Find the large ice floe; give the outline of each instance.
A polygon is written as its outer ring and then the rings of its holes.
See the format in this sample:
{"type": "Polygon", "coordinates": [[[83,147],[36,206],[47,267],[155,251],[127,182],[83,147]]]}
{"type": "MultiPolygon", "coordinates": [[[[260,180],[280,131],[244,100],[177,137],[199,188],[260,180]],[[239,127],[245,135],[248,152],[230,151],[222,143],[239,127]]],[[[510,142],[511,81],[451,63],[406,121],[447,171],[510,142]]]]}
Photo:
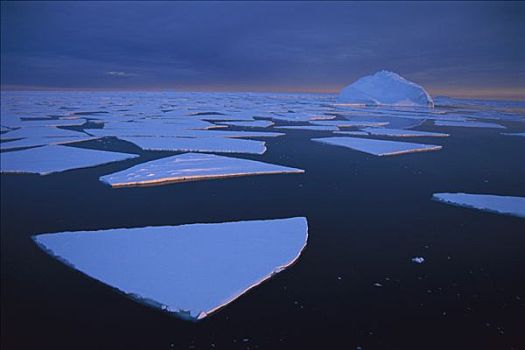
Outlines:
{"type": "Polygon", "coordinates": [[[435,193],[432,198],[436,200],[444,203],[496,213],[516,216],[525,218],[525,197],[506,196],[483,194],[453,193],[435,193]]]}
{"type": "Polygon", "coordinates": [[[252,288],[287,268],[298,259],[307,242],[308,230],[306,217],[296,218],[171,226],[113,229],[97,231],[68,232],[36,235],[32,238],[46,252],[75,269],[124,293],[135,300],[191,320],[202,319],[233,301],[252,288]]]}
{"type": "Polygon", "coordinates": [[[337,103],[347,104],[370,105],[418,106],[434,107],[433,99],[423,87],[407,80],[399,75],[395,73],[383,70],[378,72],[373,75],[363,77],[343,89],[340,93],[337,99],[337,103]]]}
{"type": "Polygon", "coordinates": [[[314,141],[331,145],[340,146],[378,156],[383,156],[398,155],[410,153],[431,151],[440,150],[443,146],[436,145],[413,143],[394,141],[379,140],[353,137],[329,137],[325,138],[316,138],[311,140],[314,141]]]}
{"type": "Polygon", "coordinates": [[[100,177],[101,181],[115,187],[158,184],[176,182],[181,182],[252,175],[292,173],[304,173],[304,170],[271,164],[257,161],[221,156],[209,154],[189,153],[163,158],[140,164],[126,170],[100,177]]]}
{"type": "Polygon", "coordinates": [[[3,173],[36,173],[41,175],[45,175],[68,170],[95,166],[117,161],[138,157],[139,155],[114,152],[102,151],[72,147],[55,145],[51,145],[24,150],[0,153],[0,171],[3,173]]]}

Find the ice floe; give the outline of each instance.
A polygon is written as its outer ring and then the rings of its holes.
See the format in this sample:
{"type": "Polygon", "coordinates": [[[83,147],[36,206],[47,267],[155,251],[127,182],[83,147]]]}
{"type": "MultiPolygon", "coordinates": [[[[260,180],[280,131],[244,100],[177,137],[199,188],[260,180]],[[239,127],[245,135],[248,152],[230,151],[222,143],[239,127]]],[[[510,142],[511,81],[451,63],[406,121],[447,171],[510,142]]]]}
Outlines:
{"type": "Polygon", "coordinates": [[[461,127],[484,128],[496,128],[505,129],[505,126],[493,123],[474,121],[453,121],[435,120],[434,123],[437,126],[461,127]]]}
{"type": "Polygon", "coordinates": [[[384,126],[389,124],[388,122],[378,121],[358,121],[338,120],[330,120],[326,121],[311,121],[310,123],[314,125],[335,126],[340,128],[347,127],[377,127],[384,126]]]}
{"type": "Polygon", "coordinates": [[[453,205],[471,208],[502,214],[512,215],[525,218],[525,197],[506,196],[483,194],[453,193],[434,193],[432,199],[453,205]]]}
{"type": "Polygon", "coordinates": [[[374,75],[363,77],[343,89],[340,93],[337,99],[338,103],[360,104],[367,105],[386,105],[409,106],[417,106],[434,107],[433,100],[423,87],[409,81],[395,73],[383,70],[378,72],[374,75]]]}
{"type": "Polygon", "coordinates": [[[287,126],[282,126],[274,127],[274,129],[280,129],[299,130],[320,131],[336,131],[340,129],[336,126],[328,125],[285,125],[287,126]]]}
{"type": "Polygon", "coordinates": [[[296,173],[304,173],[304,170],[250,160],[208,154],[190,153],[183,154],[159,159],[144,163],[119,172],[103,176],[99,180],[114,187],[118,187],[177,182],[182,182],[206,179],[211,179],[253,175],[273,174],[296,173]]]}
{"type": "Polygon", "coordinates": [[[415,257],[410,260],[415,263],[420,264],[424,263],[425,259],[422,257],[415,257]]]}
{"type": "Polygon", "coordinates": [[[220,124],[224,124],[224,125],[241,127],[260,128],[265,128],[274,125],[274,123],[270,121],[266,120],[253,120],[255,121],[250,121],[224,122],[220,122],[220,124]]]}
{"type": "Polygon", "coordinates": [[[120,291],[135,300],[191,320],[202,319],[230,303],[246,292],[293,264],[299,257],[307,242],[308,228],[306,218],[296,218],[171,226],[113,229],[96,231],[67,232],[37,235],[32,238],[43,250],[73,268],[120,291]]]}
{"type": "Polygon", "coordinates": [[[378,128],[374,128],[368,127],[370,128],[366,128],[360,129],[363,131],[371,135],[376,136],[380,136],[403,137],[446,137],[451,135],[444,133],[429,132],[423,131],[418,131],[402,129],[378,128]]]}
{"type": "Polygon", "coordinates": [[[525,137],[525,132],[521,132],[523,133],[502,133],[502,135],[512,136],[525,137]]]}
{"type": "Polygon", "coordinates": [[[133,143],[144,150],[163,151],[205,152],[234,153],[263,154],[266,150],[265,142],[261,141],[219,137],[201,138],[158,137],[127,137],[119,136],[118,138],[125,141],[133,143]]]}
{"type": "Polygon", "coordinates": [[[117,161],[138,157],[139,155],[114,152],[103,151],[56,145],[51,145],[24,150],[0,153],[1,165],[0,169],[2,173],[36,173],[42,175],[74,169],[95,166],[117,161]]]}
{"type": "Polygon", "coordinates": [[[24,148],[51,145],[67,144],[96,139],[98,137],[91,137],[87,135],[83,137],[47,137],[29,138],[19,139],[12,141],[4,141],[0,143],[0,150],[9,150],[17,148],[24,148]]]}
{"type": "Polygon", "coordinates": [[[346,147],[359,151],[378,156],[384,156],[405,154],[407,153],[422,152],[439,150],[443,146],[425,144],[401,142],[397,141],[389,141],[361,138],[349,137],[329,137],[325,138],[321,138],[311,139],[314,141],[331,145],[346,147]]]}

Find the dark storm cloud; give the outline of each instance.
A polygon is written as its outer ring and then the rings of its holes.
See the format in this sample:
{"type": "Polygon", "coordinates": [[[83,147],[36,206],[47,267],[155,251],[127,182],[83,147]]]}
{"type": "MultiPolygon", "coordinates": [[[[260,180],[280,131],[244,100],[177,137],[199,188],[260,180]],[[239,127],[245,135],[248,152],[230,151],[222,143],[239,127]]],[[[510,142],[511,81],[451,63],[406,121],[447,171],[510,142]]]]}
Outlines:
{"type": "Polygon", "coordinates": [[[2,2],[1,32],[2,85],[77,88],[219,88],[323,90],[337,88],[361,76],[383,68],[393,70],[419,82],[437,88],[465,88],[506,89],[523,88],[525,71],[525,5],[518,3],[425,3],[267,2],[173,2],[167,3],[145,2],[100,2],[80,3],[58,2],[2,2]]]}

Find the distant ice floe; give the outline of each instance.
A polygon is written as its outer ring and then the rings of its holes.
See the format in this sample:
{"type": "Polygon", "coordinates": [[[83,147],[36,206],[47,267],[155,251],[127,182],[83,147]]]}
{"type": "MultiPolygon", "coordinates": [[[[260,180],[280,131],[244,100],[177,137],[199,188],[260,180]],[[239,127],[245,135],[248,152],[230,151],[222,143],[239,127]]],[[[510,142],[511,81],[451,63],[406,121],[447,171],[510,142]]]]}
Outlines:
{"type": "Polygon", "coordinates": [[[73,169],[90,167],[137,157],[139,155],[77,148],[65,146],[52,145],[29,149],[11,152],[4,152],[0,153],[1,165],[0,169],[2,173],[34,173],[44,175],[73,169]]]}
{"type": "Polygon", "coordinates": [[[224,122],[220,122],[220,124],[224,124],[224,125],[241,127],[260,128],[265,128],[274,125],[274,123],[270,121],[266,120],[253,120],[255,121],[250,121],[224,122]]]}
{"type": "Polygon", "coordinates": [[[505,129],[505,126],[499,125],[499,124],[483,122],[473,121],[451,121],[435,120],[434,123],[437,126],[463,127],[482,128],[496,128],[505,129]]]}
{"type": "Polygon", "coordinates": [[[502,133],[502,135],[512,136],[525,137],[525,132],[521,132],[523,133],[502,133]]]}
{"type": "Polygon", "coordinates": [[[257,161],[207,154],[187,153],[163,158],[140,164],[122,171],[100,177],[101,181],[114,187],[118,187],[191,181],[206,179],[211,179],[233,177],[252,175],[275,174],[296,173],[304,173],[304,170],[271,164],[257,161]]]}
{"type": "Polygon", "coordinates": [[[67,144],[96,139],[98,137],[91,137],[87,135],[83,137],[47,137],[29,138],[19,139],[12,141],[6,141],[0,143],[0,151],[9,150],[17,148],[25,148],[41,146],[50,145],[56,145],[67,144]]]}
{"type": "Polygon", "coordinates": [[[236,153],[263,154],[266,150],[265,142],[261,141],[230,138],[215,137],[203,138],[190,138],[168,137],[127,137],[119,136],[118,138],[125,141],[133,143],[144,150],[163,151],[203,152],[236,153]]]}
{"type": "Polygon", "coordinates": [[[62,262],[92,278],[107,284],[135,300],[174,314],[184,319],[197,320],[204,318],[230,303],[251,289],[293,264],[299,257],[307,243],[308,227],[306,217],[296,218],[171,226],[114,229],[95,231],[68,232],[36,235],[33,239],[39,247],[62,262]]]}
{"type": "Polygon", "coordinates": [[[315,125],[334,126],[341,128],[346,127],[377,127],[384,126],[389,124],[388,122],[370,121],[359,121],[339,120],[330,120],[326,121],[311,121],[310,123],[315,125]]]}
{"type": "Polygon", "coordinates": [[[418,131],[402,129],[377,128],[376,128],[364,128],[360,129],[370,135],[377,136],[406,137],[447,137],[451,135],[444,133],[429,132],[423,131],[418,131]]]}
{"type": "Polygon", "coordinates": [[[23,127],[21,128],[30,127],[47,127],[70,126],[78,126],[82,125],[86,123],[86,119],[79,118],[75,119],[56,119],[34,120],[24,120],[20,118],[13,118],[6,121],[2,120],[3,125],[12,128],[16,128],[23,127]]]}
{"type": "Polygon", "coordinates": [[[434,193],[432,199],[448,204],[477,209],[485,211],[516,216],[525,218],[525,197],[504,196],[484,194],[452,193],[434,193]]]}
{"type": "Polygon", "coordinates": [[[321,138],[311,139],[314,141],[331,145],[340,146],[353,149],[359,151],[378,156],[383,156],[398,155],[410,153],[432,151],[440,150],[443,147],[439,145],[434,145],[404,142],[379,140],[362,138],[348,137],[328,137],[326,138],[321,138]]]}
{"type": "Polygon", "coordinates": [[[274,127],[274,129],[280,129],[299,130],[320,131],[336,131],[340,129],[336,126],[328,125],[284,125],[286,126],[282,126],[274,127]]]}
{"type": "Polygon", "coordinates": [[[340,93],[337,99],[337,103],[342,103],[368,105],[384,105],[407,106],[415,106],[434,107],[433,100],[423,87],[407,80],[399,75],[395,73],[383,70],[378,72],[373,75],[363,77],[343,89],[340,93]]]}

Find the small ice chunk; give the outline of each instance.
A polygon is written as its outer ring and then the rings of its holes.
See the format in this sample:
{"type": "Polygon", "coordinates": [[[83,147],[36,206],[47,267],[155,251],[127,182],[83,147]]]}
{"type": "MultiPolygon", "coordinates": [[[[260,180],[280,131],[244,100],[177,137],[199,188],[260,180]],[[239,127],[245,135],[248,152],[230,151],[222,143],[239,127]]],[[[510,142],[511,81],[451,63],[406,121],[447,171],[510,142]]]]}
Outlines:
{"type": "Polygon", "coordinates": [[[415,263],[420,264],[424,263],[425,259],[422,257],[414,257],[410,260],[415,263]]]}
{"type": "Polygon", "coordinates": [[[206,179],[211,179],[252,175],[290,173],[304,173],[304,170],[250,160],[208,154],[188,153],[163,158],[137,165],[128,169],[101,177],[100,180],[114,187],[119,187],[150,184],[155,184],[175,182],[182,182],[206,179]]]}
{"type": "Polygon", "coordinates": [[[480,194],[456,193],[434,193],[432,199],[449,204],[470,208],[501,214],[511,215],[525,218],[525,197],[503,196],[498,195],[480,194]]]}
{"type": "Polygon", "coordinates": [[[202,152],[236,153],[263,154],[266,150],[265,142],[261,141],[217,137],[203,138],[189,138],[167,137],[124,137],[120,136],[119,139],[133,143],[144,150],[167,151],[202,152]]]}
{"type": "Polygon", "coordinates": [[[282,126],[274,127],[274,129],[283,129],[298,130],[319,131],[334,131],[339,130],[336,126],[326,125],[285,125],[287,126],[282,126]]]}
{"type": "Polygon", "coordinates": [[[77,148],[65,146],[53,145],[18,151],[0,153],[1,165],[0,169],[2,173],[36,173],[41,175],[45,175],[57,172],[80,168],[90,167],[117,161],[138,157],[139,155],[77,148]]]}
{"type": "Polygon", "coordinates": [[[425,144],[401,142],[397,141],[388,141],[362,138],[348,137],[328,137],[326,138],[322,138],[312,139],[312,141],[350,148],[356,150],[378,156],[382,156],[397,155],[409,153],[431,151],[440,150],[443,146],[425,144]]]}
{"type": "Polygon", "coordinates": [[[442,133],[429,132],[423,131],[418,131],[401,129],[375,128],[370,127],[362,129],[362,130],[370,134],[370,135],[379,136],[405,137],[446,137],[450,134],[442,133]]]}
{"type": "Polygon", "coordinates": [[[484,122],[472,121],[453,121],[435,120],[434,123],[437,126],[461,127],[485,128],[496,128],[505,129],[505,127],[501,125],[493,123],[484,122]]]}
{"type": "Polygon", "coordinates": [[[230,122],[221,122],[220,124],[232,126],[244,127],[259,128],[265,128],[273,125],[275,124],[271,121],[265,120],[257,120],[253,121],[240,121],[234,122],[236,121],[230,122]]]}
{"type": "Polygon", "coordinates": [[[134,299],[187,319],[195,320],[202,319],[233,301],[252,288],[292,265],[299,257],[307,242],[308,234],[307,219],[302,217],[266,220],[135,228],[123,228],[95,231],[65,232],[33,236],[34,241],[46,252],[75,269],[124,293],[134,299]]]}

